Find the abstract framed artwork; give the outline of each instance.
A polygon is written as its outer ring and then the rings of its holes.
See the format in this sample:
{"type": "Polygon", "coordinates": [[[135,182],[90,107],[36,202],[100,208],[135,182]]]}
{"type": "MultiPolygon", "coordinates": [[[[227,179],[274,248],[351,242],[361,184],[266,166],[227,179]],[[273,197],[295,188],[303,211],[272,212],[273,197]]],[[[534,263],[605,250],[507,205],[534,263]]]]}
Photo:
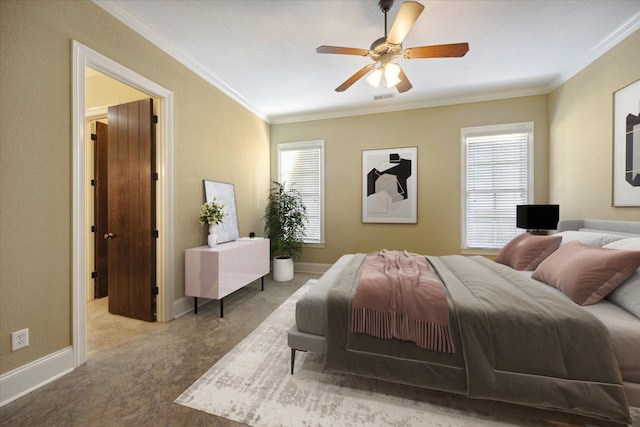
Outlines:
{"type": "Polygon", "coordinates": [[[613,93],[613,103],[614,107],[613,116],[613,192],[612,203],[614,207],[635,207],[640,206],[640,80],[639,80],[613,93]]]}
{"type": "Polygon", "coordinates": [[[417,147],[368,150],[362,150],[362,223],[417,223],[417,147]]]}
{"type": "Polygon", "coordinates": [[[217,231],[218,238],[216,243],[223,243],[239,239],[239,226],[235,196],[234,185],[230,183],[219,182],[217,181],[203,180],[204,184],[205,196],[206,202],[212,202],[215,196],[218,202],[224,205],[223,209],[226,215],[222,222],[218,224],[217,231]]]}

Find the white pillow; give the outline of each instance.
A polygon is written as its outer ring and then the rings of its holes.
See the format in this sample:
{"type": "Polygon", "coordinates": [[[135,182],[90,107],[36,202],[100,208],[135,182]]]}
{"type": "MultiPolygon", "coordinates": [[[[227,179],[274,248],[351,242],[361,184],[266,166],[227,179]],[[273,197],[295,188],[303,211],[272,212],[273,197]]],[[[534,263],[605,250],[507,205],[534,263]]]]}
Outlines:
{"type": "MultiPolygon", "coordinates": [[[[612,302],[640,318],[640,268],[623,283],[606,297],[612,302]]],[[[640,250],[640,237],[631,237],[616,241],[605,245],[604,248],[612,249],[631,250],[640,250]]]]}
{"type": "Polygon", "coordinates": [[[585,231],[561,231],[553,235],[556,236],[562,236],[561,247],[572,241],[576,241],[593,246],[597,246],[601,247],[605,245],[620,240],[628,238],[622,235],[604,233],[585,231]]]}
{"type": "Polygon", "coordinates": [[[628,237],[606,244],[602,247],[610,249],[635,250],[640,250],[640,237],[628,237]]]}

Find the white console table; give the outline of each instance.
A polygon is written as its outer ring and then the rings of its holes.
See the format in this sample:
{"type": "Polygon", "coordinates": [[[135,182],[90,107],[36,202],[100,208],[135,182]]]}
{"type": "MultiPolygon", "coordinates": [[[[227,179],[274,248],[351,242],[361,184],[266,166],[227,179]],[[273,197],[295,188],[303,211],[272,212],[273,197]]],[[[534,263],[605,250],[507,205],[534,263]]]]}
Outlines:
{"type": "Polygon", "coordinates": [[[205,246],[187,249],[185,253],[185,295],[194,297],[195,308],[193,313],[197,314],[197,297],[220,300],[220,318],[224,317],[223,302],[224,297],[262,277],[262,290],[264,290],[264,276],[270,272],[270,240],[265,238],[244,238],[236,241],[220,244],[212,248],[205,246]]]}

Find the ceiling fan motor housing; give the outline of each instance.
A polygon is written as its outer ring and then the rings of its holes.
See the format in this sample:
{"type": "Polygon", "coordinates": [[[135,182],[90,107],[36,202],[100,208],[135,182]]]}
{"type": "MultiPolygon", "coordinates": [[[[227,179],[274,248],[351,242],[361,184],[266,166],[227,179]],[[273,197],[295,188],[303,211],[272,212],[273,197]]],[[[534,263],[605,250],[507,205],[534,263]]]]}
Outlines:
{"type": "Polygon", "coordinates": [[[372,43],[369,51],[369,55],[371,59],[375,62],[385,62],[389,61],[394,57],[402,55],[402,44],[395,45],[387,43],[387,37],[381,37],[372,43]]]}
{"type": "Polygon", "coordinates": [[[379,0],[378,5],[382,11],[386,13],[387,12],[390,10],[393,4],[394,0],[379,0]]]}

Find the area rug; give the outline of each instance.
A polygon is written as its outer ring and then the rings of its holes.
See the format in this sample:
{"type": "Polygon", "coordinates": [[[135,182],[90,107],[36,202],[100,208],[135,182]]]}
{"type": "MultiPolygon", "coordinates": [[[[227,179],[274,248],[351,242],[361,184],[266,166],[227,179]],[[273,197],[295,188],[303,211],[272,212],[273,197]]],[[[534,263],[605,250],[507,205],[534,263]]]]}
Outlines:
{"type": "MultiPolygon", "coordinates": [[[[305,284],[278,308],[256,329],[174,401],[179,404],[252,426],[498,426],[602,426],[610,424],[568,414],[540,410],[504,403],[469,399],[463,396],[352,376],[322,372],[323,356],[318,354],[297,352],[295,374],[290,375],[290,350],[287,344],[286,332],[294,323],[296,301],[313,286],[313,280],[305,284]]],[[[640,410],[633,408],[632,413],[634,421],[633,426],[640,426],[640,410]]]]}

